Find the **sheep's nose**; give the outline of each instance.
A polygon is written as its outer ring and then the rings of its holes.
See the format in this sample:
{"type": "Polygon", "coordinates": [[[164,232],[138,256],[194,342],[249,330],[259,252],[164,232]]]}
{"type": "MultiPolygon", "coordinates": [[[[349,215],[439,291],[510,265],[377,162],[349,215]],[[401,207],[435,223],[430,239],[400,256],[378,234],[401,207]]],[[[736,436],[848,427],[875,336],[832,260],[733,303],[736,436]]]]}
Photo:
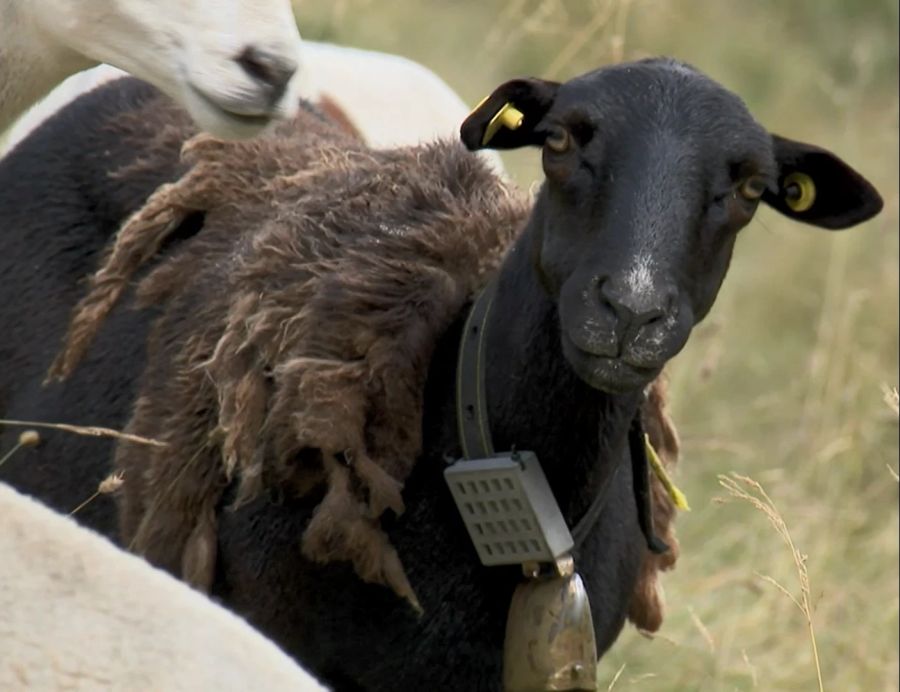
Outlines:
{"type": "Polygon", "coordinates": [[[248,75],[267,88],[270,106],[276,104],[283,96],[290,80],[296,71],[298,66],[296,61],[290,58],[261,49],[254,46],[248,46],[235,60],[248,75]]]}
{"type": "Polygon", "coordinates": [[[675,291],[671,287],[655,286],[638,293],[624,290],[616,282],[608,280],[599,284],[598,298],[600,310],[615,319],[618,327],[617,331],[620,335],[635,334],[643,327],[652,326],[661,322],[672,308],[675,300],[675,291]]]}

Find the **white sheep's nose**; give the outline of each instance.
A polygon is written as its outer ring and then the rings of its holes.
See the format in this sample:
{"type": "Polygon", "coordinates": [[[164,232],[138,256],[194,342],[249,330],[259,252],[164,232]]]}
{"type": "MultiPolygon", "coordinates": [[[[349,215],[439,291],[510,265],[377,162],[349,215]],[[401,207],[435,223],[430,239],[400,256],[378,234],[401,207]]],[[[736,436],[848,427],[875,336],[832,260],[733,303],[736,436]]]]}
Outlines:
{"type": "Polygon", "coordinates": [[[269,105],[274,106],[283,96],[291,79],[298,67],[297,61],[284,55],[274,53],[252,46],[247,46],[234,61],[253,79],[265,89],[269,105]]]}

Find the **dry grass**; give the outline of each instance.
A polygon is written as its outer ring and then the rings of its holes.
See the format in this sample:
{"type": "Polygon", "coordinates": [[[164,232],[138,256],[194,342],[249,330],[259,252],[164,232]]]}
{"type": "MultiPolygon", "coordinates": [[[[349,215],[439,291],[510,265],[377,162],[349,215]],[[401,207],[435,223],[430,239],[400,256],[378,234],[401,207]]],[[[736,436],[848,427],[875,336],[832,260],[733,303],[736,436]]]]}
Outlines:
{"type": "MultiPolygon", "coordinates": [[[[32,423],[19,421],[0,420],[0,425],[16,425],[48,428],[76,434],[117,438],[145,444],[162,445],[155,441],[133,435],[129,435],[105,428],[87,427],[64,424],[32,423]]],[[[124,483],[124,474],[118,473],[112,473],[99,483],[96,491],[69,512],[69,517],[76,514],[102,494],[111,494],[117,491],[124,483]]],[[[29,429],[22,432],[19,437],[16,445],[0,457],[0,466],[23,448],[36,446],[42,442],[37,430],[29,429]]]]}
{"type": "Polygon", "coordinates": [[[900,396],[896,387],[889,387],[885,385],[883,388],[884,400],[888,407],[893,411],[895,415],[900,415],[900,396]]]}
{"type": "Polygon", "coordinates": [[[0,426],[39,428],[58,430],[84,436],[110,438],[138,444],[160,447],[167,447],[166,443],[133,434],[125,433],[104,427],[92,426],[83,426],[60,423],[54,423],[0,419],[0,426]]]}
{"type": "MultiPolygon", "coordinates": [[[[760,578],[775,587],[789,599],[803,615],[807,624],[819,691],[823,692],[824,688],[818,650],[813,622],[813,611],[810,599],[811,590],[807,564],[808,556],[802,553],[795,545],[785,520],[773,501],[760,484],[748,477],[734,473],[729,476],[719,475],[719,483],[727,492],[730,498],[745,501],[765,516],[789,548],[796,570],[799,583],[799,595],[795,595],[778,581],[769,575],[756,573],[760,578]]],[[[700,625],[705,636],[710,643],[711,649],[715,648],[712,641],[705,628],[700,625]]],[[[719,502],[726,502],[724,498],[715,498],[719,502]]]]}
{"type": "Polygon", "coordinates": [[[23,448],[35,446],[40,443],[40,435],[34,430],[25,430],[20,435],[15,445],[7,452],[0,456],[0,468],[17,452],[23,448]]]}
{"type": "MultiPolygon", "coordinates": [[[[763,123],[783,135],[823,144],[860,168],[885,194],[885,212],[866,226],[844,233],[829,233],[793,224],[766,210],[741,234],[733,267],[716,306],[672,367],[672,404],[685,445],[678,483],[692,500],[693,512],[679,517],[683,553],[677,570],[665,579],[669,615],[660,634],[650,641],[629,628],[600,664],[601,690],[814,690],[818,684],[807,619],[785,604],[785,594],[756,577],[763,573],[782,586],[799,578],[795,553],[781,549],[781,538],[749,501],[715,504],[721,474],[735,471],[764,485],[790,523],[790,537],[808,556],[803,563],[809,585],[806,601],[815,633],[822,683],[827,690],[898,690],[898,485],[884,468],[897,469],[898,419],[881,399],[880,386],[898,384],[898,185],[897,6],[895,0],[802,0],[743,3],[714,0],[529,0],[422,2],[411,0],[303,0],[298,9],[303,36],[402,53],[435,69],[471,104],[503,80],[524,74],[563,78],[607,62],[666,53],[691,62],[742,95],[763,123]]],[[[520,184],[529,185],[541,174],[535,152],[516,152],[503,157],[520,184]]]]}
{"type": "Polygon", "coordinates": [[[75,515],[94,500],[101,495],[114,493],[121,488],[124,483],[124,473],[112,473],[100,482],[96,491],[90,496],[78,505],[69,513],[69,517],[75,515]]]}
{"type": "MultiPolygon", "coordinates": [[[[162,447],[166,447],[166,444],[155,440],[98,426],[83,426],[59,423],[51,423],[0,419],[0,426],[6,426],[50,429],[78,435],[116,439],[133,443],[162,447]]],[[[117,491],[124,483],[124,475],[120,473],[112,473],[99,483],[96,491],[77,505],[68,515],[71,516],[76,514],[102,494],[111,494],[117,491]]],[[[16,445],[0,457],[0,467],[22,448],[39,445],[41,441],[40,434],[35,430],[29,429],[22,432],[19,437],[16,445]]]]}

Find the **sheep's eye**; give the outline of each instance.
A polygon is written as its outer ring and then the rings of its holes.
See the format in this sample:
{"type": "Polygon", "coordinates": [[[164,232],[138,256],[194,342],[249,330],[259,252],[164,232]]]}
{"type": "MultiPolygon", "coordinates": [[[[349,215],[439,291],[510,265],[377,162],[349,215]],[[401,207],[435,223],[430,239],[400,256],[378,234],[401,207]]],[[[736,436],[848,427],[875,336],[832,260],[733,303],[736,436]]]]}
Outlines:
{"type": "Polygon", "coordinates": [[[746,199],[752,201],[760,199],[766,190],[767,186],[765,179],[759,176],[751,176],[742,182],[739,189],[740,194],[746,199]]]}
{"type": "Polygon", "coordinates": [[[544,144],[552,151],[558,153],[564,153],[571,147],[571,137],[568,131],[561,127],[555,127],[550,132],[545,139],[544,144]]]}

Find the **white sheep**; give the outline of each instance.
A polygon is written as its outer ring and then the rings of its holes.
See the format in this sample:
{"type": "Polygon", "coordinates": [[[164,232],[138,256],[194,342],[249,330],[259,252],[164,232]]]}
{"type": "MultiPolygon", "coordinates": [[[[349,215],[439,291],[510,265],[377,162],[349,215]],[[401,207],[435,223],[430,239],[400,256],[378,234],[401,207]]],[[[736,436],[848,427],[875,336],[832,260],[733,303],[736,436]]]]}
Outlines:
{"type": "MultiPolygon", "coordinates": [[[[319,42],[302,41],[303,69],[297,79],[299,95],[319,105],[329,101],[369,145],[377,148],[417,144],[441,136],[457,136],[459,126],[471,110],[457,93],[435,73],[418,63],[397,55],[319,42]]],[[[80,95],[112,79],[127,75],[122,71],[105,64],[71,76],[36,105],[10,129],[0,147],[0,157],[57,111],[80,95]]],[[[504,174],[504,167],[497,152],[479,152],[498,172],[504,174]]]]}
{"type": "Polygon", "coordinates": [[[109,63],[153,84],[185,106],[200,126],[220,136],[239,137],[255,134],[274,117],[291,117],[297,108],[297,86],[293,76],[299,66],[300,39],[289,0],[36,0],[0,0],[0,132],[66,77],[98,63],[109,63]]]}
{"type": "Polygon", "coordinates": [[[119,550],[103,538],[0,483],[0,679],[0,690],[140,690],[243,692],[250,690],[313,692],[325,689],[274,645],[239,618],[139,558],[119,550]]]}
{"type": "Polygon", "coordinates": [[[370,147],[383,148],[417,144],[441,136],[458,137],[459,127],[471,109],[455,91],[435,73],[422,65],[404,57],[386,53],[327,43],[303,41],[304,70],[300,80],[301,95],[315,103],[325,96],[338,105],[370,147]]]}

